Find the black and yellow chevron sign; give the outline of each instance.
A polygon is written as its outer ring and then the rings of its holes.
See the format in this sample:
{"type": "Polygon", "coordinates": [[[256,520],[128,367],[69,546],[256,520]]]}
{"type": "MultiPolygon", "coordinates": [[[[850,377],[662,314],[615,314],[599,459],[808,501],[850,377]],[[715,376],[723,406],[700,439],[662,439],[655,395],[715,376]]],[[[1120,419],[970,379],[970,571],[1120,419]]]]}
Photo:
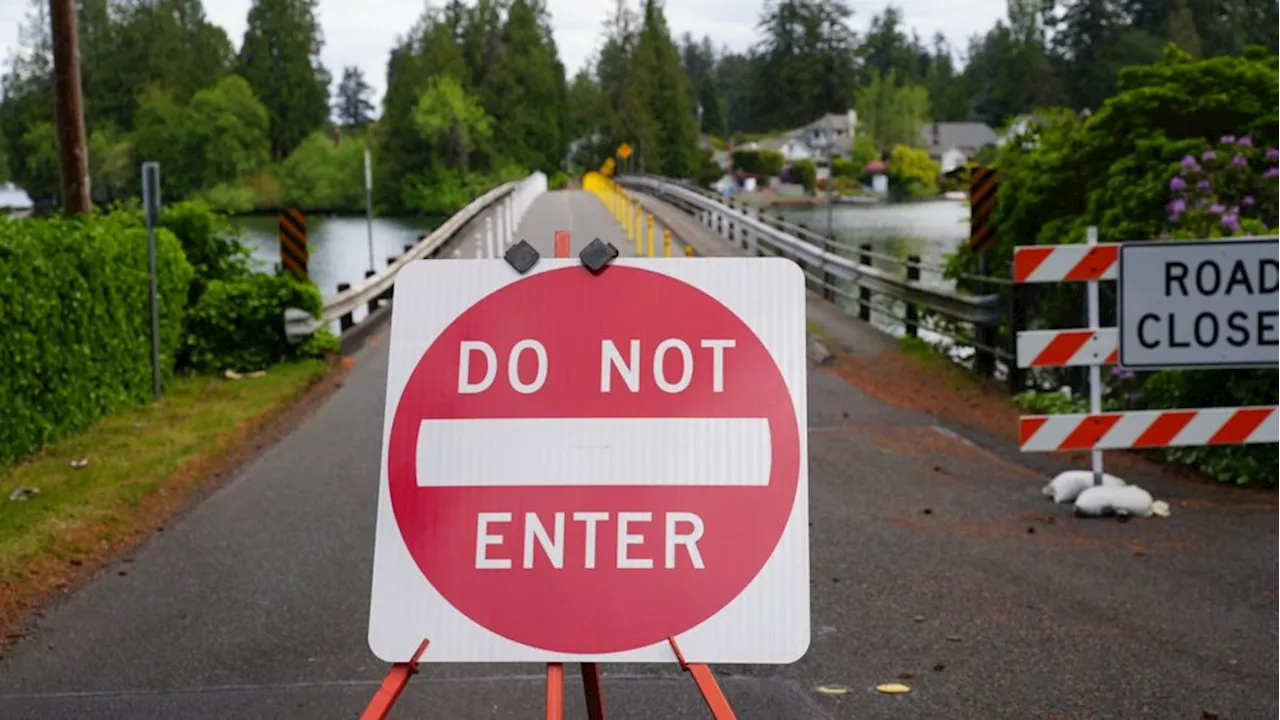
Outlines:
{"type": "Polygon", "coordinates": [[[994,223],[994,212],[997,200],[999,183],[998,172],[993,168],[985,166],[975,166],[971,172],[969,193],[971,218],[970,247],[980,252],[990,251],[995,245],[997,240],[994,223]]]}
{"type": "Polygon", "coordinates": [[[309,255],[307,241],[307,224],[306,215],[297,207],[288,207],[279,211],[278,218],[281,262],[284,268],[292,272],[300,279],[308,279],[308,263],[309,255]]]}

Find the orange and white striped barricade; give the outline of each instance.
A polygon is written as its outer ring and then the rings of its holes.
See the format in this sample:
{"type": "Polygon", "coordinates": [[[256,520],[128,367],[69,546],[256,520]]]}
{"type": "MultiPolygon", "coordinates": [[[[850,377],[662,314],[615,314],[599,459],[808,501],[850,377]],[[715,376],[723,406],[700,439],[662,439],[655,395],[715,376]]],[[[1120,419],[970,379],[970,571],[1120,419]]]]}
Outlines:
{"type": "MultiPolygon", "coordinates": [[[[1098,242],[1096,228],[1089,227],[1086,244],[1015,247],[1014,283],[1086,282],[1088,328],[1023,331],[1016,334],[1016,365],[1021,368],[1054,367],[1087,367],[1089,371],[1090,410],[1088,414],[1033,415],[1020,417],[1020,449],[1025,452],[1090,451],[1095,485],[1102,484],[1102,449],[1116,449],[1276,443],[1280,434],[1280,412],[1272,406],[1102,412],[1100,366],[1120,363],[1126,328],[1100,327],[1098,288],[1099,280],[1120,280],[1122,326],[1125,295],[1123,261],[1126,245],[1098,242]]],[[[1176,358],[1167,363],[1139,367],[1259,367],[1276,366],[1274,350],[1259,364],[1257,351],[1247,362],[1234,361],[1229,348],[1214,355],[1218,361],[1190,363],[1176,358]]],[[[1271,243],[1253,247],[1254,255],[1275,255],[1277,238],[1252,238],[1216,241],[1215,251],[1244,243],[1271,243]]],[[[1249,287],[1258,291],[1269,290],[1270,296],[1248,298],[1256,307],[1271,307],[1260,314],[1272,313],[1276,307],[1275,288],[1260,281],[1249,287]]],[[[1128,245],[1149,254],[1163,243],[1143,242],[1128,245]]],[[[1134,285],[1129,292],[1149,292],[1149,288],[1134,285]]],[[[1196,299],[1183,300],[1183,307],[1196,306],[1196,299]]],[[[1266,326],[1266,318],[1257,321],[1260,334],[1266,326]]],[[[1173,250],[1186,250],[1185,242],[1173,250]]],[[[1259,278],[1264,274],[1259,263],[1259,278]]]]}

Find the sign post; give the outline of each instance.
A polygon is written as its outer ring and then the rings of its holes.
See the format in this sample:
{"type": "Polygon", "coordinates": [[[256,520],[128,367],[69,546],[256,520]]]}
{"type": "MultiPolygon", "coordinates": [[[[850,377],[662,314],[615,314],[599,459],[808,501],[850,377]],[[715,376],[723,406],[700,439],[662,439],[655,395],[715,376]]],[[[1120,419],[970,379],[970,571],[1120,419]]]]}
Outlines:
{"type": "Polygon", "coordinates": [[[374,264],[373,227],[372,198],[372,182],[371,153],[367,146],[364,152],[364,173],[366,206],[367,236],[369,263],[368,267],[371,271],[376,269],[374,264]]]}
{"type": "Polygon", "coordinates": [[[149,161],[142,164],[142,180],[143,200],[148,243],[149,281],[149,296],[151,327],[151,353],[154,397],[159,398],[161,394],[161,371],[159,349],[160,340],[159,335],[158,283],[157,254],[155,232],[160,203],[159,162],[149,161]]]}
{"type": "MultiPolygon", "coordinates": [[[[496,661],[675,662],[674,641],[689,663],[793,663],[809,643],[809,610],[804,302],[804,278],[794,264],[779,259],[717,258],[695,264],[622,259],[598,272],[586,269],[578,260],[542,259],[524,275],[496,262],[411,263],[398,276],[397,295],[411,311],[393,316],[369,638],[375,656],[402,663],[429,637],[421,662],[496,661]],[[618,313],[624,307],[646,307],[647,313],[618,313]]],[[[533,251],[520,242],[506,256],[533,251]]]]}

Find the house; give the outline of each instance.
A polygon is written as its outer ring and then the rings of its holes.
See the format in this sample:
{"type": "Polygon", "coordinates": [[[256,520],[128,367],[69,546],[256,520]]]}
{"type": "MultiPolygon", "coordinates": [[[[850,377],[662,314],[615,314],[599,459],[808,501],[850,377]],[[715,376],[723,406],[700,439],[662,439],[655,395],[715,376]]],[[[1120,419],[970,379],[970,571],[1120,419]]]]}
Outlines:
{"type": "Polygon", "coordinates": [[[851,156],[853,139],[857,123],[857,115],[855,110],[850,109],[845,113],[830,113],[792,132],[810,149],[811,157],[825,159],[828,152],[847,158],[851,156]]]}
{"type": "Polygon", "coordinates": [[[935,122],[925,126],[923,133],[923,144],[932,160],[940,165],[943,174],[947,174],[964,165],[984,147],[997,145],[1000,139],[996,132],[985,123],[975,122],[935,122]]]}

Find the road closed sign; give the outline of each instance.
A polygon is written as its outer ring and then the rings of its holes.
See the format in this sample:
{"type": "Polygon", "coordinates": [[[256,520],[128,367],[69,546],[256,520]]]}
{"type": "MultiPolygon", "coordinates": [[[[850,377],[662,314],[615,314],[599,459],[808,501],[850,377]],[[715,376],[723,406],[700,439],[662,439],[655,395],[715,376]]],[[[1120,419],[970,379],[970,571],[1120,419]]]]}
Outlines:
{"type": "Polygon", "coordinates": [[[1134,368],[1269,367],[1277,366],[1280,325],[1278,318],[1277,271],[1278,239],[1265,239],[1127,243],[1120,249],[1119,290],[1120,364],[1134,368]]]}
{"type": "Polygon", "coordinates": [[[732,258],[697,261],[621,260],[594,276],[576,260],[543,260],[522,277],[503,261],[426,261],[410,264],[398,277],[391,338],[369,637],[372,650],[383,661],[404,661],[424,638],[431,640],[422,661],[674,661],[667,638],[675,636],[689,662],[788,663],[802,656],[809,643],[809,592],[803,275],[785,260],[732,258]]]}

